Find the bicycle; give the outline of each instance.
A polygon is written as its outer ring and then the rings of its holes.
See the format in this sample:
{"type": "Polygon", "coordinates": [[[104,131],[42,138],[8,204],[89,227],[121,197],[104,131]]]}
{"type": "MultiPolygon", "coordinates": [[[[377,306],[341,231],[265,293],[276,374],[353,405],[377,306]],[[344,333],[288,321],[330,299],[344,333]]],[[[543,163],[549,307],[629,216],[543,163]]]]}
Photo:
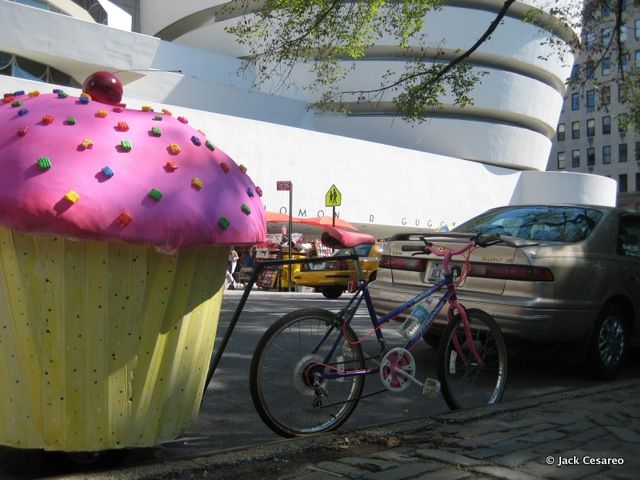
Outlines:
{"type": "MultiPolygon", "coordinates": [[[[276,433],[285,437],[301,436],[333,430],[341,426],[353,412],[362,396],[365,376],[377,373],[386,390],[400,392],[412,384],[422,386],[424,394],[435,394],[440,389],[450,409],[466,408],[473,403],[494,404],[502,398],[507,382],[507,352],[504,339],[496,322],[489,314],[479,310],[467,310],[458,302],[451,257],[465,253],[478,246],[486,246],[499,242],[499,236],[464,236],[467,240],[463,247],[453,250],[433,248],[433,235],[419,236],[425,245],[415,249],[415,255],[432,253],[443,258],[443,278],[432,286],[381,317],[377,317],[355,253],[355,246],[364,243],[372,243],[376,240],[369,235],[328,229],[322,236],[322,242],[333,248],[349,248],[352,254],[346,258],[354,259],[358,278],[356,291],[345,307],[336,314],[324,309],[308,308],[297,310],[282,317],[269,327],[260,340],[253,355],[250,372],[250,387],[253,403],[262,420],[276,433]],[[438,380],[431,379],[421,382],[416,378],[416,366],[411,351],[429,329],[433,320],[447,303],[448,323],[441,338],[438,351],[438,380]],[[381,328],[386,323],[441,290],[442,295],[423,323],[410,335],[403,347],[388,349],[381,328]],[[360,342],[350,323],[364,298],[380,351],[375,357],[365,357],[360,342]]],[[[450,238],[462,234],[445,234],[450,238]]]]}

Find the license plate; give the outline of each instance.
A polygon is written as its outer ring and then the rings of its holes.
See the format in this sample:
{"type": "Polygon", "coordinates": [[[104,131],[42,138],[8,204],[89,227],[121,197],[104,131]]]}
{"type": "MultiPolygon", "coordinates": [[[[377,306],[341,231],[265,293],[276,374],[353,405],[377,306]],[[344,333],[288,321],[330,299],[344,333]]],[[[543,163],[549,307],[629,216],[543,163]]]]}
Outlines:
{"type": "Polygon", "coordinates": [[[443,276],[443,263],[440,261],[431,261],[427,270],[427,274],[426,281],[429,283],[436,283],[441,280],[442,280],[443,276]]]}

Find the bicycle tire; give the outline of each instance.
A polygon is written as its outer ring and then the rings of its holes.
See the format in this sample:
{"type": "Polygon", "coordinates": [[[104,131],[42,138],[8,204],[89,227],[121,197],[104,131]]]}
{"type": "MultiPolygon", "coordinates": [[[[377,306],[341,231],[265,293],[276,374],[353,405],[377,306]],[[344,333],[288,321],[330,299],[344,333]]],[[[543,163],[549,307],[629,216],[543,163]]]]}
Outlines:
{"type": "Polygon", "coordinates": [[[477,351],[484,364],[480,366],[471,353],[464,331],[460,315],[456,314],[446,327],[440,342],[438,356],[438,370],[442,394],[447,404],[452,410],[472,408],[498,403],[501,399],[507,385],[508,357],[504,338],[495,320],[488,313],[475,309],[468,309],[467,313],[473,341],[477,351]],[[466,358],[466,362],[461,358],[453,342],[454,335],[458,340],[461,352],[466,358]]]}
{"type": "Polygon", "coordinates": [[[364,386],[364,375],[359,375],[337,379],[322,379],[320,387],[327,396],[318,396],[318,389],[311,385],[311,375],[317,373],[320,377],[324,371],[346,368],[364,369],[363,352],[356,335],[350,327],[344,329],[344,335],[340,339],[329,367],[321,364],[342,331],[341,322],[337,315],[322,309],[308,308],[292,312],[279,319],[262,336],[253,355],[250,371],[250,387],[252,400],[259,415],[265,424],[277,434],[289,438],[334,430],[343,424],[353,412],[356,407],[364,386]],[[312,352],[317,345],[318,352],[312,352]],[[323,404],[317,405],[319,399],[323,404]]]}

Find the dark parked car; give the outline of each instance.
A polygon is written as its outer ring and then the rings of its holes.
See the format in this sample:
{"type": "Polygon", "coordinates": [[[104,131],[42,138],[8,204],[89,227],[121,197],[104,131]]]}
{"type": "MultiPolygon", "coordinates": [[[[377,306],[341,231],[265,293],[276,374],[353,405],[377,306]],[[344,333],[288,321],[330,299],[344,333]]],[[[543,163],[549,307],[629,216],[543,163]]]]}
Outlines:
{"type": "MultiPolygon", "coordinates": [[[[601,378],[612,377],[618,372],[630,345],[640,345],[640,214],[617,208],[576,205],[530,205],[503,207],[492,209],[458,226],[454,231],[486,234],[499,233],[504,241],[494,246],[474,249],[470,259],[470,269],[460,285],[459,298],[466,308],[478,308],[491,314],[497,321],[506,337],[578,347],[569,351],[587,361],[588,373],[601,378]]],[[[392,238],[381,258],[376,281],[370,285],[377,313],[385,313],[441,277],[441,260],[433,255],[415,254],[415,245],[421,243],[417,235],[402,234],[392,238]]],[[[446,318],[438,317],[430,336],[425,338],[430,343],[437,341],[438,330],[446,323],[446,318]]],[[[434,238],[435,245],[454,246],[463,240],[451,238],[434,238]]]]}

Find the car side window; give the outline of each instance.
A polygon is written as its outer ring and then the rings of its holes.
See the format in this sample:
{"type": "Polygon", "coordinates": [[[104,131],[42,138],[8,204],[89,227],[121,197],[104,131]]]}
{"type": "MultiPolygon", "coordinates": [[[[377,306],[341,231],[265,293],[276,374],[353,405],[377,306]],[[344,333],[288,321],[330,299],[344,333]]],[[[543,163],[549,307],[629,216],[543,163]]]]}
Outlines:
{"type": "Polygon", "coordinates": [[[624,256],[640,258],[640,217],[628,216],[624,216],[620,218],[620,222],[617,245],[617,253],[624,256]]]}

